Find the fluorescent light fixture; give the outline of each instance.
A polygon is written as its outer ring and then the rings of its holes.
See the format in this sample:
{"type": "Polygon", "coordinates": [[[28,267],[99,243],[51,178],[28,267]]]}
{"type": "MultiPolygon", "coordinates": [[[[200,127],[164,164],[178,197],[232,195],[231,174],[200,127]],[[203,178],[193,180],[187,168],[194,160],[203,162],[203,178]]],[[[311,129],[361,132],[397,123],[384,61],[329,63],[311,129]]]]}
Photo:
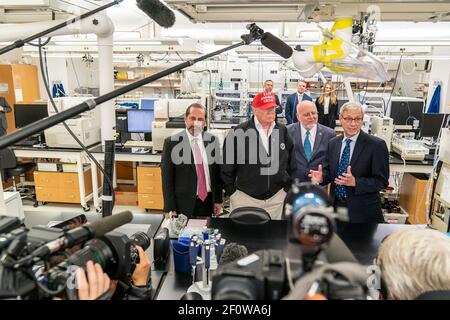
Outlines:
{"type": "Polygon", "coordinates": [[[407,40],[409,41],[399,40],[382,40],[380,41],[376,41],[375,44],[376,48],[378,46],[450,46],[450,41],[448,40],[419,40],[415,41],[407,40]]]}
{"type": "Polygon", "coordinates": [[[322,43],[319,41],[305,41],[297,40],[299,41],[293,40],[286,40],[285,43],[291,45],[307,45],[305,46],[312,45],[316,45],[322,43]]]}
{"type": "MultiPolygon", "coordinates": [[[[415,55],[412,55],[408,56],[404,56],[403,55],[402,60],[450,60],[450,56],[431,56],[415,55]]],[[[384,59],[382,60],[399,60],[401,56],[400,55],[384,56],[381,55],[377,57],[380,57],[384,59]]]]}
{"type": "Polygon", "coordinates": [[[81,45],[90,46],[97,45],[97,41],[55,41],[54,43],[55,45],[68,46],[72,46],[81,45]]]}
{"type": "Polygon", "coordinates": [[[136,46],[143,45],[162,45],[162,42],[160,41],[139,41],[136,40],[132,41],[114,41],[114,45],[138,45],[136,46]]]}
{"type": "MultiPolygon", "coordinates": [[[[127,41],[122,40],[120,41],[114,41],[113,44],[116,45],[130,46],[133,45],[137,46],[142,45],[162,45],[162,41],[137,41],[139,40],[127,41]]],[[[85,46],[94,46],[98,44],[97,41],[56,41],[54,42],[56,45],[69,46],[74,46],[78,45],[85,46]]]]}

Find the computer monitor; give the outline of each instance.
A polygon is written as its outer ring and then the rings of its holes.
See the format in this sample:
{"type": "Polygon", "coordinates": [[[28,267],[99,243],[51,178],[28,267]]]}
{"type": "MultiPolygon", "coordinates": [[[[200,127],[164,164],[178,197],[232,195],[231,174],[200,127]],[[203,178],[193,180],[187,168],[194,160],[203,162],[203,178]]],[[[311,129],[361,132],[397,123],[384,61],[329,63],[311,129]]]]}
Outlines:
{"type": "Polygon", "coordinates": [[[138,110],[132,109],[127,111],[127,122],[128,132],[133,133],[152,133],[152,123],[154,119],[154,110],[138,110]]]}
{"type": "Polygon", "coordinates": [[[154,102],[159,99],[152,98],[141,98],[140,101],[139,105],[139,109],[150,110],[154,110],[154,102]]]}
{"type": "Polygon", "coordinates": [[[392,117],[394,125],[413,125],[413,120],[421,120],[423,112],[424,104],[424,100],[408,100],[392,100],[391,103],[389,112],[386,116],[392,117]]]}
{"type": "Polygon", "coordinates": [[[48,117],[48,113],[47,104],[14,104],[14,110],[15,124],[16,128],[21,128],[47,117],[48,117]]]}
{"type": "Polygon", "coordinates": [[[439,134],[442,124],[443,125],[445,126],[448,120],[449,116],[449,114],[437,113],[423,113],[421,121],[420,132],[420,137],[431,137],[436,138],[440,135],[439,134]],[[445,121],[444,119],[445,116],[445,121]]]}

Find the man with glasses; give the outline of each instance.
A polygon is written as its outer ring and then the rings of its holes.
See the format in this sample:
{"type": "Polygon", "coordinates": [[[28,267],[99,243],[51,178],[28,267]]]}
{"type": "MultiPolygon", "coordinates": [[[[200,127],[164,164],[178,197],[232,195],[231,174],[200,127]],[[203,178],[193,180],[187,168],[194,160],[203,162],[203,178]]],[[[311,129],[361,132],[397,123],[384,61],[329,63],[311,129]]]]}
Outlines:
{"type": "Polygon", "coordinates": [[[288,131],[294,143],[294,155],[292,158],[296,165],[295,177],[301,182],[308,182],[311,180],[308,176],[311,169],[317,170],[319,165],[323,163],[327,154],[328,144],[330,140],[336,136],[334,130],[318,123],[318,112],[315,104],[311,101],[301,101],[297,107],[297,115],[298,123],[293,123],[288,126],[288,131]]]}
{"type": "Polygon", "coordinates": [[[303,80],[299,80],[297,84],[297,92],[289,96],[288,97],[286,102],[285,111],[286,120],[288,125],[294,123],[298,121],[296,115],[296,108],[298,104],[302,101],[309,100],[307,101],[312,101],[312,98],[308,95],[305,92],[307,88],[307,83],[303,80]]]}
{"type": "Polygon", "coordinates": [[[317,170],[311,170],[310,175],[312,182],[326,184],[331,183],[331,194],[334,200],[335,207],[347,207],[348,211],[350,222],[361,223],[380,223],[384,221],[381,208],[380,191],[388,187],[389,171],[389,153],[385,142],[381,139],[366,133],[361,130],[364,113],[360,103],[346,102],[340,112],[340,120],[345,134],[332,139],[329,144],[326,160],[317,170]]]}

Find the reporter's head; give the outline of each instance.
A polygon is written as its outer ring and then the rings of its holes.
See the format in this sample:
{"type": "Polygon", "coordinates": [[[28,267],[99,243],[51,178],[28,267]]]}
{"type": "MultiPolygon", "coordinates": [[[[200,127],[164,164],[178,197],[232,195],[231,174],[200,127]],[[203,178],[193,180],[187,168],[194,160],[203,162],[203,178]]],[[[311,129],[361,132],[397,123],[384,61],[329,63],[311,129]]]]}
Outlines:
{"type": "Polygon", "coordinates": [[[397,232],[387,237],[380,247],[378,259],[382,274],[391,297],[395,299],[408,300],[414,299],[426,292],[438,290],[450,290],[450,238],[447,236],[437,231],[428,229],[411,229],[397,232]]]}

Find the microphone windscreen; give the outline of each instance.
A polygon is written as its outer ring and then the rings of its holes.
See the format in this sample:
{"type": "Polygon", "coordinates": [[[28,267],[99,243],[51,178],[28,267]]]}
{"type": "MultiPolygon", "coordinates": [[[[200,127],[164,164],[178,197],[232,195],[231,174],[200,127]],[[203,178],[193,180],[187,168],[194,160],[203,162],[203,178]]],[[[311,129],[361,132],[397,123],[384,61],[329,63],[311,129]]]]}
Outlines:
{"type": "Polygon", "coordinates": [[[93,222],[90,225],[91,229],[94,231],[95,237],[99,237],[123,225],[132,221],[133,217],[132,213],[129,211],[123,211],[125,212],[118,213],[93,222]]]}
{"type": "Polygon", "coordinates": [[[166,6],[158,0],[137,0],[136,3],[137,7],[145,13],[160,26],[166,28],[172,27],[175,22],[175,15],[173,11],[172,11],[166,6]]]}
{"type": "Polygon", "coordinates": [[[240,245],[236,243],[229,243],[224,247],[222,255],[219,262],[219,265],[228,264],[226,263],[232,262],[245,257],[248,255],[248,251],[246,247],[242,245],[240,245]]]}
{"type": "Polygon", "coordinates": [[[337,234],[333,234],[333,235],[324,251],[325,254],[329,263],[344,262],[349,262],[358,263],[358,261],[350,250],[347,246],[337,234]]]}
{"type": "Polygon", "coordinates": [[[287,59],[291,57],[293,53],[293,49],[283,41],[272,34],[268,32],[265,32],[262,37],[261,40],[261,44],[284,58],[287,59]]]}

